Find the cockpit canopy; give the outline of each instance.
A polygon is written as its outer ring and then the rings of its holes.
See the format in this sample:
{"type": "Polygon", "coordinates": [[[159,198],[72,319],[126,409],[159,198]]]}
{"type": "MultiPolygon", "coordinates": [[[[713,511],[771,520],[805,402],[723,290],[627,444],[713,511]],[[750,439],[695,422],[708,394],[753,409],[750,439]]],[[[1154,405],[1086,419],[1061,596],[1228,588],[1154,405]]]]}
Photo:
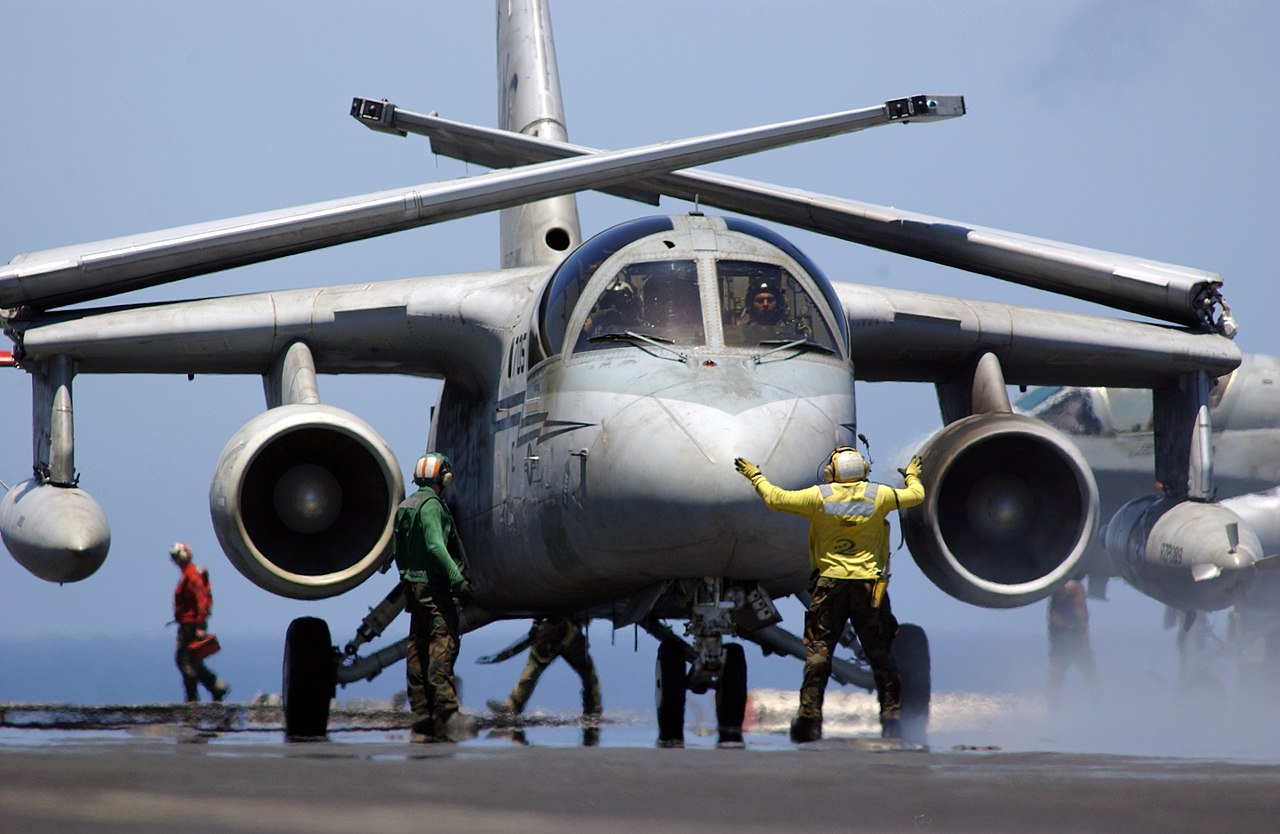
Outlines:
{"type": "Polygon", "coordinates": [[[834,289],[811,261],[783,238],[758,224],[738,219],[691,215],[641,218],[606,230],[583,244],[560,265],[552,279],[541,307],[540,332],[545,355],[585,352],[616,347],[625,339],[652,339],[695,348],[749,348],[794,343],[842,358],[847,350],[847,324],[834,289]]]}

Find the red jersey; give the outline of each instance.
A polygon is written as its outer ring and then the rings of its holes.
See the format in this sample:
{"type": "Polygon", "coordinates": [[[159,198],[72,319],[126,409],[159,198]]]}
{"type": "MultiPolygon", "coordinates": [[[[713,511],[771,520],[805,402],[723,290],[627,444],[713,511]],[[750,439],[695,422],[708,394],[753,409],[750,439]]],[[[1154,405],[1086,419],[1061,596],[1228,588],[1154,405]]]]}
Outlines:
{"type": "Polygon", "coordinates": [[[181,578],[174,592],[174,618],[179,624],[203,623],[208,617],[211,611],[212,599],[205,572],[193,562],[189,562],[183,569],[181,578]]]}

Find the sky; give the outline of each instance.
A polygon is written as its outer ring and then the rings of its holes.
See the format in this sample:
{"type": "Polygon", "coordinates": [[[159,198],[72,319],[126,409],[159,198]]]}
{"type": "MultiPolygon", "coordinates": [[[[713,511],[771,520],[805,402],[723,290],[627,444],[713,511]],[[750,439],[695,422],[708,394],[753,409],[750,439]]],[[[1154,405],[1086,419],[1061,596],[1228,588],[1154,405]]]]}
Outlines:
{"type": "MultiPolygon", "coordinates": [[[[892,126],[708,166],[726,173],[1219,272],[1246,352],[1280,353],[1280,332],[1270,324],[1280,117],[1264,96],[1280,87],[1280,9],[1270,2],[1017,2],[607,3],[560,0],[552,11],[570,140],[584,145],[619,148],[863,106],[914,93],[964,93],[969,114],[941,124],[892,126]]],[[[346,115],[352,96],[385,97],[403,107],[492,126],[496,115],[493,9],[484,2],[83,2],[0,0],[0,136],[0,262],[20,253],[477,173],[480,169],[430,155],[426,140],[372,134],[346,115]]],[[[206,497],[214,463],[234,431],[265,406],[258,378],[84,377],[75,383],[76,468],[112,523],[112,553],[95,576],[71,586],[48,585],[0,557],[0,641],[151,639],[165,630],[176,573],[166,555],[171,542],[185,539],[214,576],[216,631],[240,641],[277,646],[294,616],[323,616],[342,642],[390,582],[381,576],[341,598],[313,603],[276,598],[242,578],[219,551],[210,524],[206,497]]],[[[496,268],[497,215],[472,218],[134,293],[111,302],[157,301],[496,268]]],[[[1104,308],[806,233],[780,229],[835,279],[1111,316],[1104,308]]],[[[422,451],[438,383],[419,379],[321,377],[321,399],[361,415],[383,433],[405,467],[422,451]]],[[[892,594],[899,617],[934,633],[1044,634],[1044,606],[991,612],[960,603],[934,588],[902,551],[896,556],[892,594]]],[[[882,461],[901,459],[940,424],[930,386],[859,383],[859,426],[882,461]]],[[[0,480],[13,485],[30,475],[30,385],[26,373],[0,369],[0,480]]],[[[1108,602],[1094,605],[1094,628],[1160,639],[1160,606],[1115,582],[1108,602]]],[[[653,208],[590,193],[579,199],[585,236],[653,208]]],[[[631,667],[650,675],[652,646],[633,657],[630,630],[616,636],[631,667]]],[[[524,626],[506,623],[470,639],[472,646],[504,642],[524,626]]],[[[39,661],[17,668],[0,657],[0,701],[6,677],[43,675],[39,661]]],[[[798,607],[789,606],[785,625],[799,632],[798,607]]],[[[983,658],[934,658],[972,668],[983,658]]],[[[664,200],[662,211],[685,212],[689,204],[664,200]]],[[[610,641],[602,623],[592,631],[598,646],[610,641]]]]}

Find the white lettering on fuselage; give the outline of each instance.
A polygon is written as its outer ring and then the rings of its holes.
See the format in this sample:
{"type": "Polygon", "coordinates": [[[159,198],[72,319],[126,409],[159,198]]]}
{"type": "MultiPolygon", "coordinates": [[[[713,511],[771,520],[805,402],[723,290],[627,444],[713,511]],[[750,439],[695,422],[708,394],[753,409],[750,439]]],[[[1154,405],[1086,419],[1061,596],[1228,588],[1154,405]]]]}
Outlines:
{"type": "Polygon", "coordinates": [[[507,367],[507,375],[508,379],[516,375],[523,374],[525,370],[527,349],[528,332],[514,336],[509,346],[509,351],[507,367]]]}

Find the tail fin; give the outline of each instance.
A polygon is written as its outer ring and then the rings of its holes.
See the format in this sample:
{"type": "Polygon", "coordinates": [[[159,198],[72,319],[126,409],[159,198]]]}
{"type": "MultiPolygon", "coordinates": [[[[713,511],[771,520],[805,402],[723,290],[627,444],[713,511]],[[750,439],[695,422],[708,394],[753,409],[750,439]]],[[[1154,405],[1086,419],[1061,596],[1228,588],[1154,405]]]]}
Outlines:
{"type": "MultiPolygon", "coordinates": [[[[499,103],[499,127],[509,131],[562,141],[568,140],[547,0],[497,0],[497,63],[499,103]]],[[[500,213],[501,264],[503,268],[557,263],[582,241],[575,196],[566,195],[504,210],[500,213]]]]}

